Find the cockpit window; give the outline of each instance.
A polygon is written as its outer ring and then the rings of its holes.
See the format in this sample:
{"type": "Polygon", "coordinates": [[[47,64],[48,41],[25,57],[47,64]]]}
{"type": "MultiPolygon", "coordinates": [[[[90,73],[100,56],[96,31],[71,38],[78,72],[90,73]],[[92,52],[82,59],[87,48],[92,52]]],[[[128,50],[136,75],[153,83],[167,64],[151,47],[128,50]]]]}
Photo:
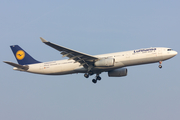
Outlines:
{"type": "Polygon", "coordinates": [[[172,49],[167,49],[167,51],[172,51],[172,49]]]}

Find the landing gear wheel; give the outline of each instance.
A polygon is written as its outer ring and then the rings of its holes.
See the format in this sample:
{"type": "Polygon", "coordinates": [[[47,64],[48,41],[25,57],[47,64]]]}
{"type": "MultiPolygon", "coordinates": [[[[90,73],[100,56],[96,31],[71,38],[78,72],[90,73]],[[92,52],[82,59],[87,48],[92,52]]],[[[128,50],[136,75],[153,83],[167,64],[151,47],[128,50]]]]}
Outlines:
{"type": "Polygon", "coordinates": [[[99,77],[98,75],[96,79],[100,81],[101,79],[100,75],[99,77]]]}
{"type": "Polygon", "coordinates": [[[89,74],[85,73],[84,76],[86,78],[90,77],[89,76],[89,74]]]}
{"type": "Polygon", "coordinates": [[[161,66],[162,62],[163,61],[159,61],[159,66],[157,67],[162,68],[162,64],[161,66]]]}
{"type": "Polygon", "coordinates": [[[97,83],[97,80],[95,79],[92,80],[93,83],[97,83]]]}
{"type": "Polygon", "coordinates": [[[159,68],[162,68],[162,65],[159,65],[159,68]]]}
{"type": "Polygon", "coordinates": [[[87,72],[90,74],[88,75],[92,75],[95,74],[91,71],[87,72]]]}

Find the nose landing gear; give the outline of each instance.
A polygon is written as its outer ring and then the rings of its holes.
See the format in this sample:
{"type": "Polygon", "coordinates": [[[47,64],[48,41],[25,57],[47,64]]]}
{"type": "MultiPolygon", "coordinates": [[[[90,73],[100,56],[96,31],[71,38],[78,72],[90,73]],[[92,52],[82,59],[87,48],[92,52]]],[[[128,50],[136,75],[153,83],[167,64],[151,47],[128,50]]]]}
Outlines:
{"type": "Polygon", "coordinates": [[[161,63],[162,65],[162,61],[159,61],[159,66],[158,66],[161,70],[162,66],[161,63]]]}

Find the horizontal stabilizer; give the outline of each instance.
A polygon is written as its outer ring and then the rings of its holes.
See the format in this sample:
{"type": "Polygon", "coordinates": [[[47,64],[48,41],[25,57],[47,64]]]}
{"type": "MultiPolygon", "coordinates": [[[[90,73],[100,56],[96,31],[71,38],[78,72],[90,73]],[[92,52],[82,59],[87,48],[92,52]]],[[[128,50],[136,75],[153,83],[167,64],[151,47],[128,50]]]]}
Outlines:
{"type": "Polygon", "coordinates": [[[3,61],[3,62],[15,67],[25,70],[28,70],[29,68],[29,66],[27,65],[21,65],[14,63],[6,61],[3,61]]]}

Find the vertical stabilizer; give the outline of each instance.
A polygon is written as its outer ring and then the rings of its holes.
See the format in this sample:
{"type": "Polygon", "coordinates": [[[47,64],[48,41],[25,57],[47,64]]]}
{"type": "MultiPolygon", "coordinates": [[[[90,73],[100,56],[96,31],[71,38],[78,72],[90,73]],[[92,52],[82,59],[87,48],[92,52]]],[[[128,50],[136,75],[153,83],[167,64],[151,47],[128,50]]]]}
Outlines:
{"type": "Polygon", "coordinates": [[[12,45],[14,46],[10,46],[13,52],[16,59],[20,65],[24,65],[31,64],[40,63],[40,62],[36,60],[32,57],[25,51],[20,47],[17,45],[12,45]]]}

